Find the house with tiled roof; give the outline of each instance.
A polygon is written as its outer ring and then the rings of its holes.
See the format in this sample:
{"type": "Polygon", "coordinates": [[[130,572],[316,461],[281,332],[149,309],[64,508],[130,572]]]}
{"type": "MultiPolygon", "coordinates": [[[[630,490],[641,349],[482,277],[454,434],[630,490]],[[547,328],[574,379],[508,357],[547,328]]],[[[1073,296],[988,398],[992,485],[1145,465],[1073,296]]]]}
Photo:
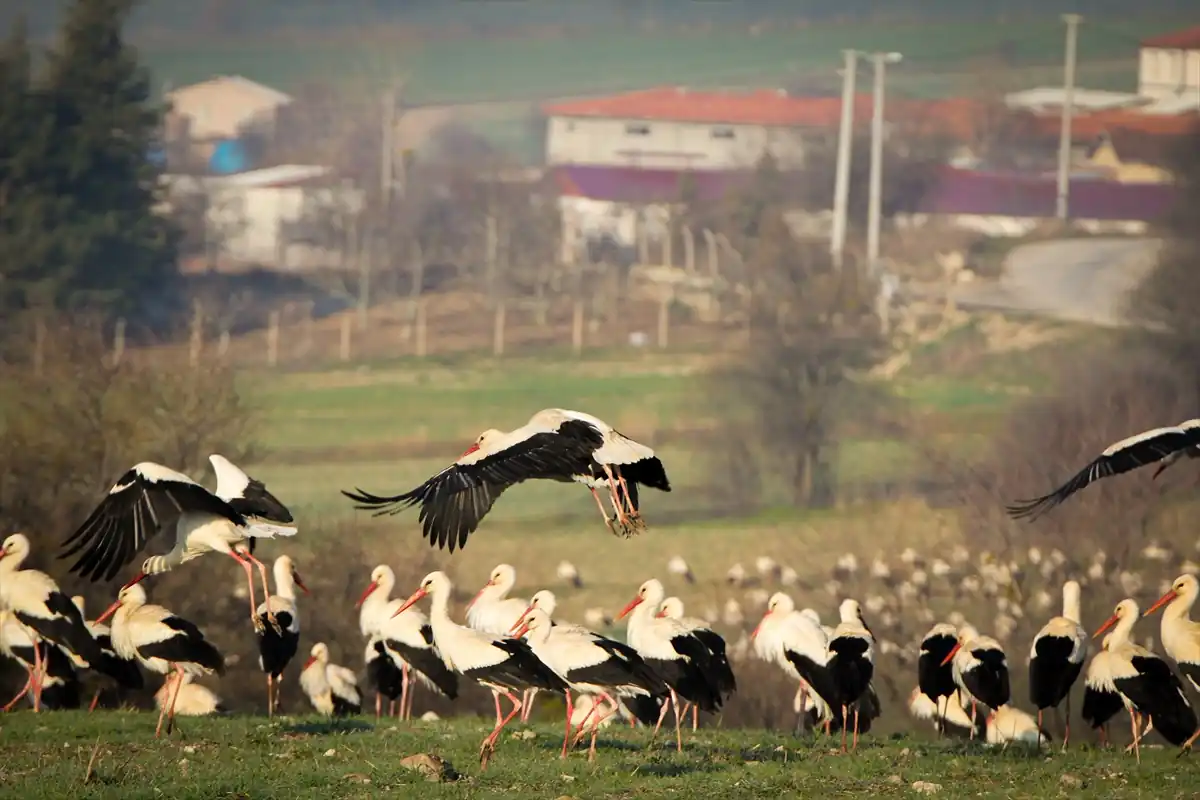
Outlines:
{"type": "Polygon", "coordinates": [[[1179,98],[1190,102],[1191,107],[1200,106],[1200,25],[1146,39],[1141,42],[1139,54],[1139,95],[1152,98],[1179,98]]]}

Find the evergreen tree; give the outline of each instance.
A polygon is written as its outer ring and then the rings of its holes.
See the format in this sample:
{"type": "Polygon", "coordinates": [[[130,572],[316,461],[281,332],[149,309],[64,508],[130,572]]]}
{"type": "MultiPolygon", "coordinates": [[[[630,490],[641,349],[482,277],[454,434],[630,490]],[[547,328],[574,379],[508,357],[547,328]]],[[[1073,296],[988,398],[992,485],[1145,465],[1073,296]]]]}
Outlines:
{"type": "Polygon", "coordinates": [[[146,312],[173,310],[178,280],[176,249],[178,234],[170,220],[154,210],[159,200],[158,172],[147,158],[159,132],[162,110],[150,101],[150,81],[135,52],[122,40],[122,29],[133,8],[134,0],[75,0],[66,12],[57,45],[48,55],[46,74],[40,93],[49,110],[52,126],[45,189],[41,197],[42,235],[51,237],[55,244],[41,249],[43,257],[34,267],[43,273],[42,291],[60,310],[93,309],[148,321],[146,312]]]}

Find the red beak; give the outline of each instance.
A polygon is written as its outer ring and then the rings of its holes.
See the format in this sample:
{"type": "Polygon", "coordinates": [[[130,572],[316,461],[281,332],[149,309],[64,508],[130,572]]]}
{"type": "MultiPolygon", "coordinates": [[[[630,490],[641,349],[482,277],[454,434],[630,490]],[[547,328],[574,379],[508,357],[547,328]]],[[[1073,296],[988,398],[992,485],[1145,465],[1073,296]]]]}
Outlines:
{"type": "Polygon", "coordinates": [[[759,623],[753,630],[750,636],[750,640],[754,640],[758,634],[761,628],[761,626],[773,612],[767,611],[763,616],[759,623]]]}
{"type": "Polygon", "coordinates": [[[516,631],[512,633],[514,638],[520,638],[529,632],[529,628],[527,623],[522,623],[516,631]]]}
{"type": "Polygon", "coordinates": [[[951,661],[959,650],[960,650],[962,645],[961,642],[957,642],[949,653],[941,663],[943,666],[951,662],[951,661]]]}
{"type": "Polygon", "coordinates": [[[459,457],[460,460],[465,457],[479,450],[479,443],[473,443],[470,447],[465,450],[459,457]]]}
{"type": "Polygon", "coordinates": [[[393,617],[397,616],[405,611],[428,594],[424,588],[420,588],[410,596],[402,606],[392,615],[393,617]]]}
{"type": "Polygon", "coordinates": [[[469,602],[466,607],[469,610],[479,599],[486,590],[494,584],[490,579],[469,602]]]}
{"type": "Polygon", "coordinates": [[[302,671],[307,670],[311,665],[315,663],[317,659],[316,656],[310,656],[306,661],[302,667],[302,671]]]}
{"type": "Polygon", "coordinates": [[[514,633],[515,629],[522,625],[526,620],[526,616],[536,607],[531,604],[520,616],[509,631],[509,635],[520,637],[519,634],[514,633]]]}
{"type": "Polygon", "coordinates": [[[1145,617],[1150,615],[1165,605],[1178,597],[1178,595],[1174,590],[1170,590],[1151,606],[1143,615],[1145,617]]]}
{"type": "Polygon", "coordinates": [[[296,585],[306,594],[310,594],[310,592],[299,575],[294,572],[293,575],[293,579],[296,585]]]}
{"type": "Polygon", "coordinates": [[[95,624],[101,624],[107,620],[110,617],[120,608],[121,604],[119,599],[112,604],[95,620],[95,624]]]}
{"type": "Polygon", "coordinates": [[[147,578],[149,576],[144,572],[139,572],[137,575],[121,587],[122,589],[130,587],[139,583],[147,578]]]}
{"type": "Polygon", "coordinates": [[[357,601],[355,605],[356,608],[360,607],[370,595],[374,591],[378,588],[378,582],[371,582],[357,601]]]}
{"type": "Polygon", "coordinates": [[[1097,638],[1112,627],[1119,621],[1119,617],[1114,613],[1093,635],[1093,638],[1097,638]]]}
{"type": "Polygon", "coordinates": [[[666,612],[665,607],[664,609],[660,609],[655,615],[655,617],[660,618],[665,618],[666,616],[666,612]]]}
{"type": "Polygon", "coordinates": [[[637,606],[643,602],[641,595],[636,595],[629,603],[617,616],[618,620],[623,618],[637,606]]]}

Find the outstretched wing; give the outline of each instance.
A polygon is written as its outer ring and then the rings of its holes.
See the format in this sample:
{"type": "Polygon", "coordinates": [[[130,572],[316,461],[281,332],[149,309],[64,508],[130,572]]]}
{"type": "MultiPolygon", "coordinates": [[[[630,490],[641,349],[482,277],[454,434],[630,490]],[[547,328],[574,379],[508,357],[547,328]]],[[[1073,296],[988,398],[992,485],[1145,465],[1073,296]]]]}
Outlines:
{"type": "Polygon", "coordinates": [[[183,474],[150,462],[141,462],[125,473],[77,530],[64,543],[60,559],[82,553],[69,571],[92,581],[110,580],[142,550],[149,539],[164,529],[173,530],[183,513],[207,513],[243,526],[245,519],[237,511],[183,474]]]}
{"type": "Polygon", "coordinates": [[[270,522],[291,523],[294,519],[289,509],[268,491],[263,482],[250,476],[223,456],[213,453],[209,458],[217,478],[216,495],[245,517],[256,517],[270,522]]]}
{"type": "Polygon", "coordinates": [[[504,448],[465,463],[465,459],[442,471],[411,491],[395,496],[378,496],[360,490],[341,492],[356,503],[358,509],[373,511],[375,516],[398,513],[405,508],[419,504],[423,535],[434,545],[452,552],[463,546],[502,493],[515,484],[531,479],[564,479],[584,471],[599,436],[589,437],[542,431],[506,444],[504,448]]]}
{"type": "Polygon", "coordinates": [[[1200,428],[1190,422],[1176,426],[1149,430],[1113,444],[1088,465],[1055,490],[1041,497],[1019,501],[1007,507],[1007,512],[1014,518],[1036,519],[1094,481],[1120,474],[1157,462],[1195,445],[1200,437],[1200,428]]]}

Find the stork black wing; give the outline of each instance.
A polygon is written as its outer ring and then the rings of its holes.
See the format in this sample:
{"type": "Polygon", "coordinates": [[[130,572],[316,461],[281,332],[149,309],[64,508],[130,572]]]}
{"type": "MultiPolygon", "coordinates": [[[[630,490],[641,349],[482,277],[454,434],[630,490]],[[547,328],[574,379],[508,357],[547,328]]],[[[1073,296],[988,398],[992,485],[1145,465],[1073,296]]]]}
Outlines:
{"type": "Polygon", "coordinates": [[[242,496],[230,499],[227,504],[244,517],[259,517],[270,522],[283,523],[290,523],[295,520],[289,509],[268,491],[263,483],[257,479],[249,478],[247,485],[242,491],[242,496]]]}
{"type": "Polygon", "coordinates": [[[160,477],[138,465],[124,474],[104,499],[81,525],[61,546],[65,549],[58,558],[66,558],[82,553],[69,570],[93,581],[110,580],[143,549],[148,540],[164,529],[173,529],[183,513],[211,514],[239,525],[246,523],[241,514],[199,485],[191,482],[160,477]]]}
{"type": "Polygon", "coordinates": [[[374,511],[374,516],[397,513],[419,503],[423,534],[431,544],[450,551],[461,548],[502,493],[515,484],[531,479],[566,478],[585,470],[599,436],[563,435],[559,433],[538,433],[473,463],[452,465],[409,492],[389,497],[372,495],[359,489],[341,492],[356,503],[358,509],[374,511]]]}
{"type": "Polygon", "coordinates": [[[1194,428],[1171,427],[1151,430],[1111,445],[1098,457],[1058,488],[1046,495],[1028,500],[1021,500],[1007,507],[1008,514],[1014,518],[1036,519],[1091,483],[1104,478],[1124,473],[1159,461],[1196,444],[1200,429],[1194,428]]]}

